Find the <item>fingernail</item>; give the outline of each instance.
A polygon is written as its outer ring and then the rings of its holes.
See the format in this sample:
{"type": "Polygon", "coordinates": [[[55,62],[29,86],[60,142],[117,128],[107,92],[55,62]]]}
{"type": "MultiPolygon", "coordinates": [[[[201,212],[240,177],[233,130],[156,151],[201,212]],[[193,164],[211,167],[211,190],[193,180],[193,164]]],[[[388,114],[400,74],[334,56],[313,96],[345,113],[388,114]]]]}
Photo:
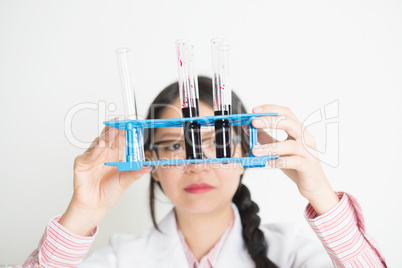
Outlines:
{"type": "Polygon", "coordinates": [[[258,106],[254,108],[253,111],[255,113],[259,113],[263,111],[263,108],[260,106],[258,106]]]}
{"type": "Polygon", "coordinates": [[[106,144],[104,140],[101,140],[98,144],[100,148],[104,148],[106,144]]]}
{"type": "Polygon", "coordinates": [[[113,119],[111,119],[117,121],[124,120],[124,117],[122,116],[118,116],[113,119]]]}

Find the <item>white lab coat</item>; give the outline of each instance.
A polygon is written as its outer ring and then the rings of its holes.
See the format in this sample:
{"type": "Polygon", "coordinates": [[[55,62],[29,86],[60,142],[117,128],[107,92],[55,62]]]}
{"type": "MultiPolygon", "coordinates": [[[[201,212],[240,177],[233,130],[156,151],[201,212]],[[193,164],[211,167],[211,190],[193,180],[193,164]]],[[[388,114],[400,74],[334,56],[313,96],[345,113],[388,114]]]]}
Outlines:
{"type": "MultiPolygon", "coordinates": [[[[189,266],[187,259],[176,228],[176,221],[174,212],[172,209],[159,225],[159,227],[163,234],[153,228],[144,232],[141,236],[137,237],[130,235],[114,235],[110,240],[109,246],[94,253],[79,266],[79,268],[131,268],[135,267],[146,268],[185,268],[189,266]]],[[[332,262],[323,247],[318,241],[313,241],[303,236],[299,228],[293,226],[285,225],[268,224],[259,227],[264,232],[266,240],[268,244],[268,258],[280,267],[299,267],[314,268],[333,267],[332,262]]],[[[226,240],[221,250],[215,259],[215,263],[212,264],[214,268],[236,268],[255,267],[254,263],[247,251],[244,245],[244,241],[242,237],[242,227],[238,210],[235,204],[232,203],[235,219],[233,227],[226,240]]]]}

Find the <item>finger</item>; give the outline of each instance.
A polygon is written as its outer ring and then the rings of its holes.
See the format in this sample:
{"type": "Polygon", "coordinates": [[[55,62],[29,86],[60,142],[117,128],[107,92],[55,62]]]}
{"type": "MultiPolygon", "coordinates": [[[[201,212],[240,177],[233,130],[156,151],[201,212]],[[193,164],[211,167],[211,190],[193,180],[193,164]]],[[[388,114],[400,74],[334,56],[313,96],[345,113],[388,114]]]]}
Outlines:
{"type": "Polygon", "coordinates": [[[124,148],[126,136],[124,135],[126,134],[124,129],[122,130],[118,130],[118,133],[114,139],[111,143],[110,146],[113,148],[124,148]]]}
{"type": "Polygon", "coordinates": [[[270,167],[283,169],[289,171],[287,170],[293,169],[298,171],[302,171],[305,169],[306,165],[306,161],[307,160],[302,157],[298,156],[288,156],[284,157],[281,157],[276,159],[272,159],[268,160],[268,164],[270,167]]]}
{"type": "MultiPolygon", "coordinates": [[[[108,131],[111,127],[109,126],[105,126],[100,135],[100,136],[108,131]]],[[[121,116],[117,116],[119,117],[116,117],[110,120],[111,121],[125,120],[123,119],[125,118],[121,116]]]]}
{"type": "Polygon", "coordinates": [[[301,138],[301,134],[304,129],[304,127],[291,110],[287,107],[271,104],[266,104],[266,105],[255,107],[253,110],[254,113],[274,113],[274,112],[278,113],[278,116],[264,116],[256,118],[252,121],[253,126],[257,128],[264,128],[281,129],[285,130],[288,135],[290,136],[289,139],[294,139],[299,141],[301,138]]]}
{"type": "Polygon", "coordinates": [[[105,149],[106,148],[105,143],[102,139],[94,149],[91,154],[91,158],[93,159],[97,159],[105,149]]]}
{"type": "Polygon", "coordinates": [[[106,146],[109,147],[111,143],[112,144],[116,137],[119,133],[119,130],[116,128],[110,128],[107,132],[102,135],[104,136],[100,138],[105,141],[106,146]]]}
{"type": "MultiPolygon", "coordinates": [[[[103,130],[100,136],[101,138],[105,140],[107,146],[109,146],[111,141],[114,139],[117,133],[115,133],[118,129],[114,127],[106,126],[103,130]]],[[[111,119],[110,121],[122,120],[125,118],[121,116],[111,119]]]]}
{"type": "Polygon", "coordinates": [[[115,138],[111,141],[110,146],[109,146],[112,150],[117,151],[119,160],[125,161],[126,157],[125,154],[126,138],[125,134],[125,130],[119,130],[118,133],[115,138]]]}
{"type": "Polygon", "coordinates": [[[84,153],[87,153],[93,150],[93,148],[97,145],[99,141],[99,137],[96,137],[89,147],[88,148],[84,153]]]}
{"type": "Polygon", "coordinates": [[[252,111],[254,112],[252,113],[277,113],[280,115],[285,115],[292,118],[297,119],[296,115],[287,107],[273,104],[265,104],[265,105],[254,107],[252,111]]]}
{"type": "MultiPolygon", "coordinates": [[[[102,131],[100,135],[96,138],[94,140],[85,152],[89,152],[98,144],[101,139],[101,137],[104,137],[104,134],[112,128],[109,126],[105,126],[102,131]]],[[[122,120],[125,118],[121,116],[111,119],[110,121],[122,120]]]]}
{"type": "Polygon", "coordinates": [[[281,129],[285,131],[288,135],[289,136],[298,141],[300,141],[302,136],[301,134],[304,129],[304,128],[301,123],[297,120],[296,120],[291,117],[289,117],[282,115],[278,116],[263,116],[253,119],[252,124],[255,128],[260,129],[281,129]]]}
{"type": "Polygon", "coordinates": [[[86,149],[85,153],[88,153],[92,151],[95,147],[97,145],[103,140],[104,142],[103,146],[109,146],[110,141],[113,140],[117,133],[116,134],[117,130],[116,128],[110,128],[107,132],[96,138],[95,139],[91,144],[87,150],[86,149]]]}
{"type": "Polygon", "coordinates": [[[102,139],[100,142],[93,147],[91,151],[88,151],[88,150],[83,154],[79,156],[76,158],[76,162],[78,162],[89,163],[94,161],[99,158],[99,157],[105,149],[105,143],[102,139]]]}
{"type": "Polygon", "coordinates": [[[291,140],[287,140],[285,141],[262,145],[257,145],[252,148],[252,151],[255,156],[278,155],[283,156],[292,155],[296,155],[304,158],[308,157],[307,153],[303,146],[298,142],[291,140]]]}

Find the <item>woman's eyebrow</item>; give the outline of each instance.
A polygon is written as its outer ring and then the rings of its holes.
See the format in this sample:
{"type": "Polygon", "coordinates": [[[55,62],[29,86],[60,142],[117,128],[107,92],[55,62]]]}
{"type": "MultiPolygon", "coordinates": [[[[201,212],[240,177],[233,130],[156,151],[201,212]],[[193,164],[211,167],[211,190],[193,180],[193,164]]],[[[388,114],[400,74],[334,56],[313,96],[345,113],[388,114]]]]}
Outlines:
{"type": "MultiPolygon", "coordinates": [[[[178,139],[182,139],[184,138],[182,130],[181,132],[174,132],[166,131],[159,137],[160,139],[168,137],[169,138],[178,139]]],[[[215,131],[213,126],[209,126],[211,127],[202,127],[201,130],[201,134],[206,135],[212,135],[216,132],[215,131]]]]}
{"type": "Polygon", "coordinates": [[[183,135],[180,133],[174,133],[167,132],[163,133],[160,137],[160,139],[165,138],[167,137],[176,139],[183,138],[183,135]]]}
{"type": "Polygon", "coordinates": [[[202,127],[201,129],[201,133],[206,133],[211,132],[211,133],[215,132],[215,128],[212,126],[208,126],[206,127],[202,127]]]}

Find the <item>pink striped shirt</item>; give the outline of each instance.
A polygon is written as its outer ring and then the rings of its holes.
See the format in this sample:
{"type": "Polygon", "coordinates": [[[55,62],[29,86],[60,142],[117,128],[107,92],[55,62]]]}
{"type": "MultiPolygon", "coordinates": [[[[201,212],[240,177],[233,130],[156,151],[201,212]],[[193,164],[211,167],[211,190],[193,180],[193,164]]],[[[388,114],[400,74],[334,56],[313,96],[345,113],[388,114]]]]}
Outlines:
{"type": "Polygon", "coordinates": [[[62,217],[59,216],[52,219],[49,223],[38,245],[38,247],[28,258],[22,267],[58,267],[62,268],[67,267],[78,267],[86,255],[97,233],[97,227],[92,231],[88,237],[82,237],[71,232],[58,223],[62,217]]]}
{"type": "MultiPolygon", "coordinates": [[[[306,207],[305,216],[308,222],[322,243],[333,263],[335,267],[387,267],[383,256],[375,242],[367,234],[361,209],[355,198],[347,194],[342,193],[338,193],[340,200],[336,207],[319,217],[310,204],[306,207]]],[[[29,256],[23,266],[24,268],[45,267],[52,267],[65,268],[78,267],[84,258],[97,234],[97,228],[94,229],[88,237],[83,237],[73,234],[58,223],[62,217],[56,217],[50,221],[40,242],[37,249],[29,256]]],[[[180,230],[178,230],[189,264],[193,267],[206,267],[210,268],[216,261],[228,235],[232,229],[234,220],[233,218],[231,224],[217,243],[199,263],[192,254],[180,230]]]]}
{"type": "Polygon", "coordinates": [[[387,267],[383,256],[374,240],[367,235],[363,216],[361,208],[356,199],[350,195],[343,193],[337,193],[340,200],[337,206],[324,214],[319,216],[310,204],[306,207],[305,216],[308,222],[324,246],[335,267],[387,267]]]}
{"type": "Polygon", "coordinates": [[[225,242],[229,234],[232,229],[234,224],[235,218],[233,211],[232,212],[232,219],[228,227],[225,232],[220,239],[205,256],[203,256],[199,263],[197,259],[196,259],[191,250],[186,242],[176,220],[176,228],[180,238],[180,240],[185,251],[186,256],[190,267],[195,268],[210,268],[215,267],[216,260],[219,255],[219,253],[225,242]]]}

